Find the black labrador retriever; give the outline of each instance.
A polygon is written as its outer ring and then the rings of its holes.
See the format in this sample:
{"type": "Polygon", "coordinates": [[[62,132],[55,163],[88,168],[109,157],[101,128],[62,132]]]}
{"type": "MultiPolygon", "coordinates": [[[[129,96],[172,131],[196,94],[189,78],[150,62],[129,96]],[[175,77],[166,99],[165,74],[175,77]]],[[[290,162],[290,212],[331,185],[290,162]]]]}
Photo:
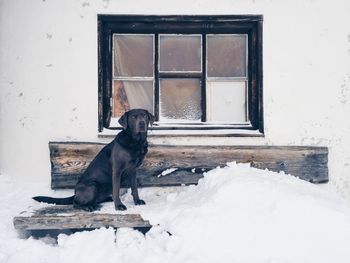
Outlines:
{"type": "Polygon", "coordinates": [[[99,203],[114,200],[115,210],[126,210],[126,206],[121,202],[119,194],[121,178],[129,180],[132,192],[133,200],[136,205],[142,205],[146,203],[139,198],[136,177],[136,168],[140,166],[147,152],[148,143],[147,142],[147,134],[148,126],[153,124],[154,120],[154,116],[147,111],[142,109],[134,109],[125,113],[118,121],[124,129],[116,136],[114,140],[103,148],[93,160],[79,179],[75,187],[75,195],[65,198],[55,198],[43,196],[37,196],[32,198],[37,201],[58,204],[73,204],[75,208],[78,208],[90,211],[97,209],[99,203]]]}

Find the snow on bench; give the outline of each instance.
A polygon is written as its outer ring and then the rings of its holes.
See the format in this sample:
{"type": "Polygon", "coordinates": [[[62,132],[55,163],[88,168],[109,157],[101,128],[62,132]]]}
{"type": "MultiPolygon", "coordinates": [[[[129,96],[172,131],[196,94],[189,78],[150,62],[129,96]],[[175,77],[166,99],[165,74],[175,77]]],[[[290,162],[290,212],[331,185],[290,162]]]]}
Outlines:
{"type": "MultiPolygon", "coordinates": [[[[199,179],[203,176],[203,172],[220,166],[225,166],[227,162],[250,163],[254,168],[267,169],[278,172],[282,171],[313,183],[323,183],[328,182],[328,149],[324,147],[292,146],[181,146],[151,145],[144,161],[137,171],[137,179],[139,187],[148,187],[155,186],[159,187],[197,184],[199,179]]],[[[102,227],[151,227],[148,221],[142,219],[140,215],[90,213],[74,209],[70,206],[48,206],[29,215],[21,215],[14,218],[14,226],[18,230],[76,229],[92,229],[102,227]]],[[[104,143],[76,142],[49,142],[51,166],[51,189],[74,188],[76,181],[99,151],[104,147],[104,143]]],[[[128,187],[127,183],[122,181],[122,187],[128,187]]]]}

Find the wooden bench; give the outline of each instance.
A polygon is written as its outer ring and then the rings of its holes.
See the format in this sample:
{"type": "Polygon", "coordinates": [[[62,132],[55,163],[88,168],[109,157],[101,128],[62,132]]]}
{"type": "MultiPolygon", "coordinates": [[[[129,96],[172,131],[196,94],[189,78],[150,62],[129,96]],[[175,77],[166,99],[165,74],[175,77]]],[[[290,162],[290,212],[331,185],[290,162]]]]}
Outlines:
{"type": "MultiPolygon", "coordinates": [[[[277,171],[282,171],[313,183],[323,183],[328,182],[328,149],[324,147],[285,146],[161,146],[150,145],[148,153],[142,165],[137,172],[138,187],[162,186],[173,186],[197,184],[199,179],[203,176],[203,172],[220,166],[225,166],[227,162],[250,163],[252,167],[277,171]],[[170,168],[180,168],[165,176],[160,176],[162,172],[170,168]]],[[[74,209],[70,206],[49,206],[28,214],[23,214],[14,218],[14,225],[16,229],[30,231],[59,230],[78,230],[93,229],[103,227],[130,227],[150,229],[151,225],[138,214],[111,214],[91,213],[74,209]]],[[[94,157],[106,144],[101,143],[79,142],[49,142],[51,165],[51,189],[74,188],[76,182],[94,157]]],[[[122,187],[129,187],[123,183],[122,187]]]]}

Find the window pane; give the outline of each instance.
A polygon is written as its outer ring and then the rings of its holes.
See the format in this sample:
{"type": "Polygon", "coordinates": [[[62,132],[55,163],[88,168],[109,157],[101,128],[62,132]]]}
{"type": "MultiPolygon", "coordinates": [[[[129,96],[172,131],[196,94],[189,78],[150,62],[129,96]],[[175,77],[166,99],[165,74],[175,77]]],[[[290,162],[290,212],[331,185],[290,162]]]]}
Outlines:
{"type": "Polygon", "coordinates": [[[246,43],[247,39],[246,35],[211,35],[207,37],[207,77],[247,77],[246,66],[246,43]]]}
{"type": "Polygon", "coordinates": [[[153,35],[114,35],[114,77],[153,77],[153,35]]]}
{"type": "Polygon", "coordinates": [[[211,122],[220,122],[241,123],[247,121],[246,117],[247,113],[246,108],[246,82],[220,81],[214,81],[210,82],[207,82],[207,120],[211,122]]]}
{"type": "Polygon", "coordinates": [[[173,35],[171,36],[168,35],[164,36],[160,36],[160,71],[197,71],[197,72],[201,71],[201,36],[193,36],[173,35]]]}
{"type": "Polygon", "coordinates": [[[161,79],[160,82],[160,121],[177,121],[181,122],[196,121],[201,121],[200,89],[200,79],[161,79]]]}
{"type": "Polygon", "coordinates": [[[113,117],[120,117],[125,112],[131,109],[140,108],[145,109],[152,113],[153,113],[153,81],[123,81],[115,80],[113,83],[113,117]]]}

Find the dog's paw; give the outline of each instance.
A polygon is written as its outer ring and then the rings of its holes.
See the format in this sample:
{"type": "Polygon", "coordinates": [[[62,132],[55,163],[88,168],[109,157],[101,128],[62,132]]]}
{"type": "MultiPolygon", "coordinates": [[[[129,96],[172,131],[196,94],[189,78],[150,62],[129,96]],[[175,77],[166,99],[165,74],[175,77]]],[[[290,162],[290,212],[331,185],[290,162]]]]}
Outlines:
{"type": "Polygon", "coordinates": [[[95,206],[81,206],[80,208],[84,210],[85,211],[90,212],[92,212],[97,209],[96,208],[95,206]]]}
{"type": "Polygon", "coordinates": [[[116,210],[121,210],[122,211],[127,210],[127,207],[126,206],[122,204],[118,204],[116,207],[116,210]]]}
{"type": "Polygon", "coordinates": [[[135,205],[145,205],[146,204],[145,201],[144,201],[140,199],[134,201],[135,205]]]}

